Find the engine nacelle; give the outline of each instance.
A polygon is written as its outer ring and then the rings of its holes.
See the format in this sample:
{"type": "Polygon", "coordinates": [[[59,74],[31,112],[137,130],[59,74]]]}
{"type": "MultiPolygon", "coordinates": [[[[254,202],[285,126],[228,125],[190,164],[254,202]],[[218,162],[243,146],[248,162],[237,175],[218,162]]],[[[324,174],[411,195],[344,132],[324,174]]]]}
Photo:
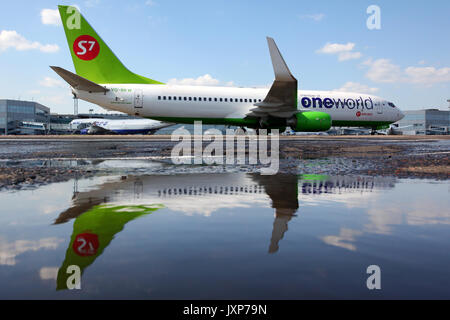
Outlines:
{"type": "Polygon", "coordinates": [[[295,114],[295,116],[288,121],[288,124],[294,132],[315,132],[328,131],[332,125],[332,121],[330,115],[323,112],[309,111],[307,112],[303,112],[295,114]]]}

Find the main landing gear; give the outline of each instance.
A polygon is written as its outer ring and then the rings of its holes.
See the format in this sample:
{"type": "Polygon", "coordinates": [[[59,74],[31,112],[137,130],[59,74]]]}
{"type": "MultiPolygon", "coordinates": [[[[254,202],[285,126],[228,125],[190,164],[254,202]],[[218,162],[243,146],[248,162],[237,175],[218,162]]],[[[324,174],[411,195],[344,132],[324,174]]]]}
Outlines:
{"type": "Polygon", "coordinates": [[[384,135],[384,133],[382,133],[378,132],[375,128],[372,128],[371,135],[384,135]]]}

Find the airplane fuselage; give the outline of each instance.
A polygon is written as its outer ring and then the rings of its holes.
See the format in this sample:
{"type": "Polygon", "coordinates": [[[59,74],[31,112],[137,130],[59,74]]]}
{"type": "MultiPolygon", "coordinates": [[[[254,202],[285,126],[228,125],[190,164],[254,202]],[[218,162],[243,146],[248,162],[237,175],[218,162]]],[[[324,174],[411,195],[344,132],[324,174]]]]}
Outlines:
{"type": "MultiPolygon", "coordinates": [[[[258,125],[258,119],[249,117],[250,110],[255,108],[254,104],[263,101],[268,93],[269,89],[253,88],[219,87],[190,86],[153,85],[117,84],[101,84],[110,91],[103,93],[91,93],[79,90],[73,90],[77,97],[98,105],[106,109],[123,112],[132,115],[169,122],[182,123],[192,123],[196,121],[201,121],[205,124],[220,124],[253,127],[258,125]]],[[[331,91],[317,91],[299,90],[297,112],[317,111],[326,113],[331,116],[333,126],[369,127],[374,128],[391,124],[401,119],[403,115],[401,111],[389,101],[372,95],[331,91]]]]}

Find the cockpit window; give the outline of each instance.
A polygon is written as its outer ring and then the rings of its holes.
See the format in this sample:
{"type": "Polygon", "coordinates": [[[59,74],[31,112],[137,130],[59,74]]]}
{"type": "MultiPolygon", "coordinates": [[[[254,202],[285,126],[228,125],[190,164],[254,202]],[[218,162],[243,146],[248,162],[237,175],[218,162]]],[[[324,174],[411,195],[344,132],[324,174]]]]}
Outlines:
{"type": "Polygon", "coordinates": [[[396,107],[392,102],[389,102],[388,105],[393,108],[397,108],[396,107]]]}

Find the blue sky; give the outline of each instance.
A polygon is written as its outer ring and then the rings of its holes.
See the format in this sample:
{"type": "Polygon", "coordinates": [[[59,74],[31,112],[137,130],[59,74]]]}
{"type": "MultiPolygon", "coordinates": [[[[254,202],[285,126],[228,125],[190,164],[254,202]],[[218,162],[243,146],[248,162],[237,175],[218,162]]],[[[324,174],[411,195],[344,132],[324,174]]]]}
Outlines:
{"type": "MultiPolygon", "coordinates": [[[[450,94],[450,18],[450,0],[418,1],[367,1],[363,0],[347,1],[253,1],[217,0],[199,1],[145,0],[117,1],[109,0],[39,1],[17,0],[3,3],[0,18],[0,98],[34,100],[49,106],[53,112],[70,113],[73,109],[70,91],[48,66],[55,65],[74,70],[63,29],[52,17],[51,12],[42,13],[43,8],[55,10],[58,4],[77,4],[86,18],[126,66],[135,72],[163,82],[215,85],[260,86],[270,85],[274,78],[265,37],[273,36],[292,72],[299,80],[299,89],[326,90],[346,90],[372,93],[391,100],[404,110],[438,107],[447,110],[450,94]],[[365,24],[369,16],[365,11],[373,3],[381,8],[381,30],[369,30],[365,24]]],[[[80,102],[80,112],[88,112],[89,108],[101,109],[85,102],[80,102]]]]}

